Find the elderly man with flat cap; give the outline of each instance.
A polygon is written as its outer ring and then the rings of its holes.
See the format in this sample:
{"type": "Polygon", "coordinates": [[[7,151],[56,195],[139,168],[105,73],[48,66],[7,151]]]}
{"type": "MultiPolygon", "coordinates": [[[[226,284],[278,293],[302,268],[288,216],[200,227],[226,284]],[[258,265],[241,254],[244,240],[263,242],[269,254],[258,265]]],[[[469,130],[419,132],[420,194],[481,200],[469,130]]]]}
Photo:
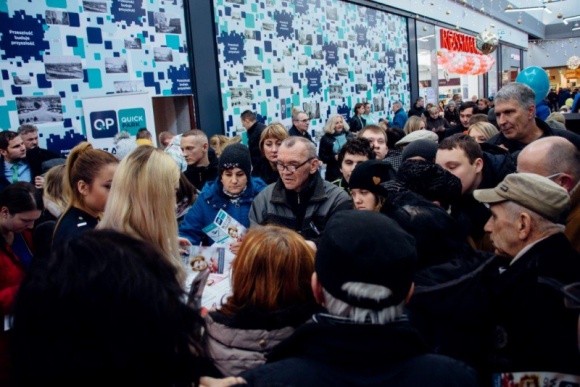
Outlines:
{"type": "Polygon", "coordinates": [[[404,313],[404,305],[413,292],[412,280],[417,260],[414,238],[408,234],[394,221],[377,212],[349,210],[339,212],[332,216],[319,243],[312,280],[312,290],[317,301],[326,308],[326,312],[313,315],[313,321],[297,329],[292,336],[273,349],[266,364],[240,375],[251,385],[266,386],[471,386],[477,385],[474,371],[459,361],[440,355],[430,354],[426,345],[415,329],[411,327],[404,313]]]}
{"type": "Polygon", "coordinates": [[[578,313],[565,308],[560,286],[580,281],[580,254],[573,249],[563,232],[564,228],[561,223],[570,204],[569,192],[546,177],[528,173],[509,174],[494,188],[474,191],[474,198],[489,205],[492,215],[484,229],[490,233],[500,267],[490,273],[489,288],[492,308],[491,319],[494,330],[489,360],[492,372],[531,371],[544,371],[580,375],[580,358],[578,346],[578,313]]]}

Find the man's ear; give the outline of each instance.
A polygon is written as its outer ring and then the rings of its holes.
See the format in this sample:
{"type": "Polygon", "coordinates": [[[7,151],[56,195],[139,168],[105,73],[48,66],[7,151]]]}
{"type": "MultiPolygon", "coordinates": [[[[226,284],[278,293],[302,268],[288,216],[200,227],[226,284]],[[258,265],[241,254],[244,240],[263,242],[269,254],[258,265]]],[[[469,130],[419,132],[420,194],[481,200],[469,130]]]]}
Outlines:
{"type": "Polygon", "coordinates": [[[0,208],[0,216],[3,218],[7,218],[10,213],[9,212],[8,208],[5,206],[4,206],[0,208]]]}
{"type": "Polygon", "coordinates": [[[203,151],[206,152],[208,151],[209,146],[208,142],[204,142],[202,146],[203,151]]]}
{"type": "Polygon", "coordinates": [[[575,185],[574,180],[571,175],[564,173],[559,176],[557,176],[554,180],[556,183],[564,188],[569,192],[573,189],[575,185]]]}
{"type": "Polygon", "coordinates": [[[482,171],[484,162],[482,158],[477,158],[475,161],[476,172],[478,173],[482,171]]]}
{"type": "Polygon", "coordinates": [[[528,109],[528,117],[530,120],[534,119],[535,116],[536,108],[535,104],[532,104],[528,109]]]}
{"type": "Polygon", "coordinates": [[[523,241],[527,239],[530,235],[532,231],[532,219],[528,213],[523,212],[517,217],[516,224],[518,234],[518,238],[523,241]]]}
{"type": "Polygon", "coordinates": [[[0,155],[3,155],[1,156],[6,157],[7,152],[8,151],[4,149],[0,149],[0,155]]]}
{"type": "Polygon", "coordinates": [[[319,281],[316,273],[315,271],[312,275],[311,280],[311,285],[314,297],[317,303],[321,305],[321,306],[325,306],[325,302],[323,290],[322,286],[319,281]]]}
{"type": "Polygon", "coordinates": [[[312,160],[312,164],[310,170],[310,174],[313,174],[317,172],[319,168],[320,164],[320,161],[316,158],[312,160]]]}

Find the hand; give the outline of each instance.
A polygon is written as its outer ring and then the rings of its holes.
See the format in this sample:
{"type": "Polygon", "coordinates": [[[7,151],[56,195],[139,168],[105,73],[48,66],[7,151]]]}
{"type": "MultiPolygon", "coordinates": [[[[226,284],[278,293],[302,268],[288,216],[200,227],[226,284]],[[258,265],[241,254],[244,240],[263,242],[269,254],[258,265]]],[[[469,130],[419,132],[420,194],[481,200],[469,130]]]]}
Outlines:
{"type": "Polygon", "coordinates": [[[182,237],[178,237],[179,253],[181,256],[185,256],[189,254],[188,247],[192,245],[190,241],[187,239],[182,237]]]}
{"type": "Polygon", "coordinates": [[[44,177],[40,176],[36,176],[34,180],[34,184],[37,189],[43,189],[44,187],[45,180],[44,177]]]}
{"type": "Polygon", "coordinates": [[[242,243],[241,241],[238,241],[236,242],[231,243],[229,247],[231,252],[236,256],[242,243]]]}
{"type": "Polygon", "coordinates": [[[217,379],[215,378],[205,376],[200,378],[200,387],[222,387],[231,386],[239,384],[248,384],[243,378],[239,377],[229,377],[217,379]]]}

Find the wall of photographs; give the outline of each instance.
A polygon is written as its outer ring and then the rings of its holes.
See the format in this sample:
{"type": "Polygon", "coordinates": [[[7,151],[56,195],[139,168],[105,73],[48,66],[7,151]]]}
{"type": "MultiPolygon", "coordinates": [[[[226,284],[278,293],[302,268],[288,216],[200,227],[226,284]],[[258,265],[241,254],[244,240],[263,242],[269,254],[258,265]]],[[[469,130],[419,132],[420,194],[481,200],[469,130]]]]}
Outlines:
{"type": "Polygon", "coordinates": [[[221,88],[223,101],[225,126],[228,135],[234,135],[241,128],[240,113],[247,109],[255,111],[263,122],[279,121],[290,127],[292,107],[296,107],[308,113],[312,119],[310,129],[313,135],[319,136],[329,115],[337,112],[348,118],[353,114],[352,109],[357,102],[371,101],[375,118],[390,118],[392,102],[399,99],[410,109],[410,92],[406,18],[338,0],[214,0],[221,88]]]}
{"type": "Polygon", "coordinates": [[[183,0],[32,0],[0,0],[0,48],[1,52],[0,71],[0,129],[16,130],[21,123],[31,123],[38,126],[42,146],[57,151],[66,151],[86,137],[81,98],[144,91],[153,96],[192,94],[188,62],[184,19],[183,0]]]}

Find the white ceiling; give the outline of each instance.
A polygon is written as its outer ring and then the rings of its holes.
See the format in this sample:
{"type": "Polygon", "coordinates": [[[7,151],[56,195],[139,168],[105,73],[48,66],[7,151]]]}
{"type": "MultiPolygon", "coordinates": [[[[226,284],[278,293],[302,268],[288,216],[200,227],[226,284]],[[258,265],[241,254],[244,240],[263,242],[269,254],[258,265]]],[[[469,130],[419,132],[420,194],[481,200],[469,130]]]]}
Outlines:
{"type": "MultiPolygon", "coordinates": [[[[563,24],[561,18],[558,18],[558,13],[565,17],[580,15],[580,0],[564,0],[558,1],[554,0],[550,1],[546,0],[508,0],[514,8],[528,7],[545,5],[552,13],[541,10],[537,11],[527,11],[525,13],[544,25],[563,24]]],[[[569,26],[575,23],[571,22],[569,26]]],[[[517,16],[518,12],[515,13],[517,16]]]]}

